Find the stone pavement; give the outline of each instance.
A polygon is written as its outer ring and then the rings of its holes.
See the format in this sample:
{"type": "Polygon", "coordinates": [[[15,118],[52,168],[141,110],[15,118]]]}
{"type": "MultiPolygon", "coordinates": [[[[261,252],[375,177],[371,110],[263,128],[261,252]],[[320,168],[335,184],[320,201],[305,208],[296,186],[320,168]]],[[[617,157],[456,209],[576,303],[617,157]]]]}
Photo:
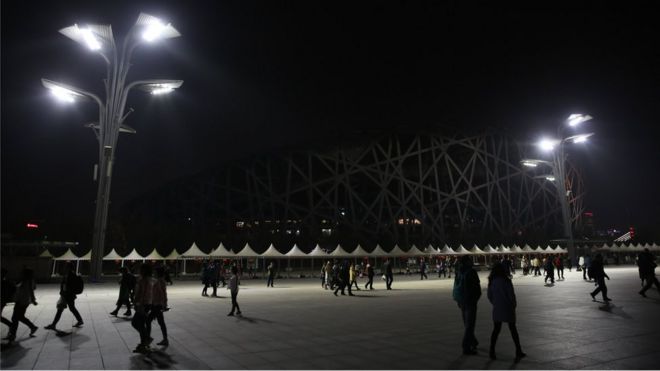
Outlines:
{"type": "MultiPolygon", "coordinates": [[[[514,347],[505,325],[498,341],[498,361],[488,359],[488,343],[492,325],[490,313],[491,307],[484,294],[480,302],[476,333],[480,343],[478,356],[462,356],[460,345],[463,330],[459,312],[451,297],[452,279],[418,280],[418,276],[395,276],[394,290],[386,291],[382,279],[376,282],[374,291],[359,291],[355,297],[336,297],[329,291],[320,289],[320,279],[297,279],[277,280],[274,288],[267,289],[263,280],[244,280],[238,297],[244,317],[226,317],[231,305],[227,290],[221,289],[221,299],[200,297],[201,287],[197,281],[178,282],[168,287],[171,311],[165,313],[171,345],[146,356],[132,353],[139,339],[128,319],[109,316],[116,299],[118,288],[114,283],[88,285],[76,302],[86,324],[81,328],[72,328],[73,318],[67,310],[58,326],[65,334],[42,330],[53,318],[58,289],[57,285],[40,285],[37,290],[38,306],[30,306],[27,314],[40,328],[33,339],[28,337],[28,329],[21,323],[16,343],[9,347],[3,345],[0,367],[6,369],[394,369],[660,369],[660,296],[656,290],[649,291],[647,300],[637,294],[640,283],[635,267],[605,269],[612,279],[607,282],[613,302],[609,307],[601,302],[593,302],[587,293],[595,286],[582,280],[581,274],[574,271],[551,287],[544,286],[542,278],[515,276],[514,283],[518,299],[518,326],[524,350],[529,356],[518,363],[514,363],[514,347]]],[[[161,339],[160,329],[154,321],[152,335],[157,343],[161,339]]],[[[4,309],[4,317],[10,317],[13,306],[4,309]]],[[[481,272],[482,288],[486,287],[486,274],[481,272]]],[[[7,327],[2,325],[2,336],[7,335],[7,327]]]]}

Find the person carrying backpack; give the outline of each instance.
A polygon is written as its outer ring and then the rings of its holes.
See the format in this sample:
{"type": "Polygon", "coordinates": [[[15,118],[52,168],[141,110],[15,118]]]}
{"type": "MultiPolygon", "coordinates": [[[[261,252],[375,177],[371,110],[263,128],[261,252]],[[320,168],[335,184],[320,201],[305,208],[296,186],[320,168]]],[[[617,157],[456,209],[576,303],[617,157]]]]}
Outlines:
{"type": "Polygon", "coordinates": [[[63,311],[68,307],[72,314],[73,314],[77,321],[73,327],[82,327],[83,321],[78,311],[75,306],[76,295],[82,293],[83,289],[83,283],[82,278],[75,273],[74,263],[70,262],[67,262],[65,268],[64,275],[60,287],[60,297],[57,303],[57,311],[53,322],[43,328],[49,330],[56,330],[56,326],[61,317],[63,311]]]}
{"type": "Polygon", "coordinates": [[[461,258],[460,262],[457,266],[453,290],[453,297],[460,309],[465,329],[464,336],[462,342],[463,354],[468,355],[472,355],[477,354],[476,348],[478,343],[474,333],[476,323],[477,303],[481,295],[481,290],[479,278],[477,273],[473,268],[473,264],[471,258],[466,255],[461,258]]]}

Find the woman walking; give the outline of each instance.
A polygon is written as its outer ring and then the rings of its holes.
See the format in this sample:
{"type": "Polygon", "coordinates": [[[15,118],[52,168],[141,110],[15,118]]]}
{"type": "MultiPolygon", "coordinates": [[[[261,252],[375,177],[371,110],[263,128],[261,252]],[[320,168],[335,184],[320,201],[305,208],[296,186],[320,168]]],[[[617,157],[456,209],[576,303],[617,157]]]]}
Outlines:
{"type": "Polygon", "coordinates": [[[151,324],[154,319],[156,319],[160,327],[162,333],[163,339],[161,342],[157,343],[157,345],[168,346],[169,344],[167,334],[167,328],[163,316],[163,312],[167,310],[167,289],[166,291],[167,283],[165,277],[165,271],[163,267],[157,267],[155,271],[156,273],[156,280],[153,285],[152,294],[152,305],[148,316],[147,325],[147,332],[151,334],[151,324]]]}
{"type": "Polygon", "coordinates": [[[37,304],[34,294],[34,290],[36,287],[33,277],[34,275],[32,269],[24,269],[22,273],[22,277],[15,294],[15,304],[12,319],[12,323],[8,337],[7,337],[10,342],[15,339],[19,323],[22,322],[30,328],[30,337],[33,337],[38,328],[38,327],[25,317],[26,310],[30,304],[37,305],[37,304]]]}
{"type": "Polygon", "coordinates": [[[140,268],[140,276],[135,287],[135,295],[134,299],[135,313],[131,323],[134,328],[139,332],[140,338],[140,342],[134,351],[136,353],[147,353],[151,351],[149,345],[152,339],[151,339],[149,331],[150,329],[147,325],[149,311],[152,303],[153,289],[152,269],[151,265],[144,263],[140,268]]]}
{"type": "Polygon", "coordinates": [[[494,328],[491,335],[490,348],[490,359],[496,359],[495,348],[496,342],[502,326],[502,322],[507,322],[511,334],[516,348],[516,362],[527,355],[522,351],[517,330],[515,323],[515,311],[517,303],[513,286],[508,274],[502,265],[498,263],[493,266],[489,279],[487,295],[489,300],[493,306],[492,317],[493,315],[494,328]]]}
{"type": "Polygon", "coordinates": [[[116,303],[116,309],[109,313],[112,315],[117,316],[119,311],[123,305],[126,305],[127,309],[123,316],[132,316],[131,308],[131,304],[130,299],[133,293],[134,288],[136,279],[124,266],[120,268],[121,277],[119,281],[120,287],[119,295],[118,299],[116,303]]]}
{"type": "Polygon", "coordinates": [[[230,312],[227,316],[234,316],[235,310],[237,315],[241,315],[240,307],[237,302],[237,297],[239,289],[239,285],[237,271],[238,273],[237,267],[233,266],[231,271],[232,275],[229,281],[228,289],[230,290],[232,303],[232,307],[230,312]]]}
{"type": "Polygon", "coordinates": [[[359,292],[360,289],[357,282],[357,275],[354,264],[352,263],[350,264],[349,273],[349,291],[350,293],[350,289],[354,284],[356,288],[359,292]]]}

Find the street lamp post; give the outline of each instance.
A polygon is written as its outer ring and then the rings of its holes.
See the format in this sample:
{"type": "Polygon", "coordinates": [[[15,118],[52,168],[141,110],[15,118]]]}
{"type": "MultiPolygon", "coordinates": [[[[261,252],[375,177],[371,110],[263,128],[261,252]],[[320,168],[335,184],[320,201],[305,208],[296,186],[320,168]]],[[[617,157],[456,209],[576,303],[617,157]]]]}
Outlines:
{"type": "MultiPolygon", "coordinates": [[[[528,168],[535,168],[540,165],[544,165],[551,168],[551,175],[541,175],[536,178],[542,178],[554,182],[556,188],[561,210],[563,223],[563,234],[567,241],[567,247],[570,261],[574,266],[577,262],[576,251],[574,243],[570,210],[569,199],[571,196],[571,190],[567,189],[566,174],[566,162],[567,156],[565,150],[565,143],[583,143],[595,133],[585,133],[566,137],[562,139],[543,139],[537,145],[544,151],[552,151],[552,161],[547,161],[536,159],[525,159],[521,160],[521,164],[528,168]]],[[[571,114],[567,121],[568,126],[574,127],[592,119],[590,115],[576,114],[571,114]]],[[[559,138],[563,138],[565,125],[559,125],[557,132],[559,138]]]]}
{"type": "Polygon", "coordinates": [[[90,280],[98,282],[101,278],[102,267],[113,164],[117,141],[120,132],[135,133],[134,129],[124,125],[127,116],[131,113],[132,109],[125,113],[125,109],[128,93],[135,87],[155,95],[169,93],[183,84],[182,80],[139,80],[126,84],[126,78],[131,65],[130,60],[135,47],[142,42],[154,43],[160,40],[179,37],[180,33],[170,24],[165,24],[158,18],[141,13],[119,48],[113,35],[111,25],[90,25],[82,27],[75,25],[61,29],[59,32],[102,56],[107,66],[107,76],[104,81],[105,89],[105,99],[103,100],[97,95],[81,89],[42,78],[42,84],[47,88],[59,99],[65,102],[72,103],[81,98],[89,98],[99,105],[99,122],[86,125],[94,130],[99,144],[99,164],[95,172],[95,178],[98,183],[91,255],[90,280]]]}

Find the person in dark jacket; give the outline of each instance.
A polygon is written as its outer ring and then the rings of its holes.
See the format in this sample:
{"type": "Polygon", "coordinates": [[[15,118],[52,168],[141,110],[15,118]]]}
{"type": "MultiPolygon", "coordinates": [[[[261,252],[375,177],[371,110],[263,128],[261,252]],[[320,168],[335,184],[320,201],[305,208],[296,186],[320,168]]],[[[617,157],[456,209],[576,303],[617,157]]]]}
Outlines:
{"type": "MultiPolygon", "coordinates": [[[[1,272],[2,278],[1,293],[1,310],[10,302],[14,302],[14,296],[16,289],[15,283],[7,278],[8,272],[7,268],[2,268],[1,272]]],[[[1,317],[2,323],[6,325],[10,328],[12,327],[12,322],[8,319],[4,317],[1,317]]]]}
{"type": "Polygon", "coordinates": [[[135,285],[136,280],[134,276],[130,273],[129,273],[127,268],[121,266],[120,270],[121,276],[119,281],[120,287],[119,295],[118,299],[116,303],[116,309],[109,314],[116,316],[123,305],[126,305],[127,309],[123,316],[132,316],[131,307],[131,299],[135,285]]]}
{"type": "Polygon", "coordinates": [[[424,258],[421,258],[420,264],[420,268],[421,280],[428,279],[428,277],[426,273],[426,269],[427,267],[426,262],[424,258]]]}
{"type": "Polygon", "coordinates": [[[12,324],[8,338],[9,342],[15,339],[19,323],[22,322],[30,328],[30,332],[29,336],[33,337],[38,328],[38,327],[25,317],[26,310],[30,304],[37,305],[36,299],[34,293],[36,287],[34,279],[34,272],[30,269],[23,269],[21,280],[18,285],[18,289],[16,290],[14,310],[12,316],[12,324]]]}
{"type": "Polygon", "coordinates": [[[638,262],[639,270],[640,277],[643,277],[645,284],[641,291],[639,291],[640,296],[646,297],[646,291],[654,285],[660,293],[660,283],[655,275],[655,268],[658,266],[655,262],[655,258],[649,251],[647,247],[643,252],[639,254],[638,258],[638,262]]]}
{"type": "Polygon", "coordinates": [[[76,277],[75,268],[73,262],[67,262],[65,269],[63,278],[60,287],[60,297],[57,303],[57,311],[54,319],[52,323],[44,327],[44,329],[51,330],[55,330],[58,322],[59,321],[64,310],[68,307],[72,314],[73,314],[77,321],[73,327],[82,327],[83,321],[78,311],[75,306],[76,294],[73,293],[72,288],[74,285],[73,281],[76,277]]]}
{"type": "Polygon", "coordinates": [[[203,265],[201,275],[202,284],[204,285],[201,296],[208,296],[207,290],[211,283],[211,276],[212,264],[209,258],[203,265]]]}
{"type": "Polygon", "coordinates": [[[275,270],[274,263],[273,264],[272,260],[267,268],[267,287],[274,287],[275,270]]]}
{"type": "Polygon", "coordinates": [[[387,290],[392,290],[391,286],[393,282],[393,272],[391,263],[388,257],[383,265],[383,268],[386,279],[386,286],[387,290]]]}
{"type": "Polygon", "coordinates": [[[602,292],[603,300],[607,302],[612,300],[607,295],[607,288],[605,284],[605,278],[610,279],[608,275],[604,272],[603,259],[602,254],[597,254],[591,263],[590,269],[592,277],[596,282],[597,287],[590,295],[594,301],[596,301],[595,296],[600,292],[602,292]]]}
{"type": "Polygon", "coordinates": [[[554,267],[553,261],[551,256],[548,256],[545,261],[544,265],[546,276],[544,280],[546,284],[549,278],[550,280],[552,285],[555,282],[554,267]]]}
{"type": "Polygon", "coordinates": [[[556,255],[558,256],[554,259],[554,263],[557,270],[557,279],[560,280],[564,280],[564,266],[562,257],[560,255],[556,255]]]}
{"type": "Polygon", "coordinates": [[[367,263],[367,269],[366,267],[368,280],[367,283],[365,285],[365,289],[369,288],[369,290],[373,290],[373,280],[375,272],[374,267],[369,263],[367,263]]]}
{"type": "Polygon", "coordinates": [[[517,305],[514,289],[508,273],[502,264],[495,264],[488,279],[488,287],[487,296],[493,307],[492,314],[494,326],[490,341],[490,358],[496,360],[495,347],[503,322],[507,323],[516,348],[516,361],[527,355],[522,351],[515,322],[516,322],[515,310],[517,305]]]}
{"type": "Polygon", "coordinates": [[[471,258],[465,254],[457,265],[456,275],[454,283],[454,297],[460,309],[465,329],[464,336],[462,342],[463,354],[468,355],[477,354],[476,348],[478,343],[474,333],[476,323],[477,303],[481,295],[481,290],[479,278],[477,273],[473,268],[473,264],[471,258]]]}
{"type": "Polygon", "coordinates": [[[341,295],[345,295],[345,290],[347,286],[349,291],[349,295],[353,295],[350,287],[348,287],[350,278],[350,274],[348,265],[346,260],[339,264],[339,270],[337,275],[338,283],[334,292],[335,297],[339,291],[341,291],[341,295]]]}

